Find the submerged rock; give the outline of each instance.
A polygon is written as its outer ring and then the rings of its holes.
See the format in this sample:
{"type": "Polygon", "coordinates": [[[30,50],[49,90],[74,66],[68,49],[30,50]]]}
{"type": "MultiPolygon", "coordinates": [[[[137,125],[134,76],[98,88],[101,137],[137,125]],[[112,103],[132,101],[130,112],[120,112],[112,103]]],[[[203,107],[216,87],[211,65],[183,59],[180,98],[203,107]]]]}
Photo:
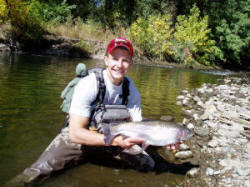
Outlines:
{"type": "Polygon", "coordinates": [[[191,158],[193,155],[192,151],[180,151],[175,154],[175,158],[180,159],[184,159],[191,158]]]}
{"type": "Polygon", "coordinates": [[[198,176],[199,172],[200,172],[200,168],[193,168],[187,172],[187,176],[191,177],[192,178],[198,176]]]}

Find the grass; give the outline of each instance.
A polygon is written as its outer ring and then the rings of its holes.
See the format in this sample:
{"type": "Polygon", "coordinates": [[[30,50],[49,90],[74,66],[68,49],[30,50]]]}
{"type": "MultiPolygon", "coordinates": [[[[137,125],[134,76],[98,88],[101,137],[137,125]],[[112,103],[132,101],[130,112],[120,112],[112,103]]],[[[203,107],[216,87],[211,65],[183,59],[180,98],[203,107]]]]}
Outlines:
{"type": "Polygon", "coordinates": [[[79,18],[73,19],[70,15],[65,23],[56,23],[56,21],[52,21],[44,28],[50,33],[59,36],[71,39],[77,39],[82,40],[80,39],[95,41],[101,41],[105,42],[105,43],[118,36],[127,36],[128,31],[127,33],[125,30],[121,29],[122,30],[117,30],[115,33],[110,30],[106,29],[106,30],[100,25],[92,21],[88,21],[85,23],[79,18]]]}

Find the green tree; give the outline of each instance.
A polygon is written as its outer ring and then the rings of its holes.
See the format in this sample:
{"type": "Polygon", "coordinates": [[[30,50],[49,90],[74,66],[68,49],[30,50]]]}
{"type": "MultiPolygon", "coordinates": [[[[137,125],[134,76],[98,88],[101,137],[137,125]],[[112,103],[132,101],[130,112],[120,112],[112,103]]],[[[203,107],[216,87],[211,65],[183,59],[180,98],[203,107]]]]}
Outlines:
{"type": "MultiPolygon", "coordinates": [[[[174,37],[177,42],[180,46],[176,46],[183,48],[184,58],[178,60],[183,60],[183,62],[189,64],[196,61],[203,64],[208,65],[215,60],[216,56],[223,60],[223,56],[220,49],[215,46],[215,41],[209,38],[211,31],[208,27],[208,16],[202,17],[200,16],[200,12],[198,8],[194,5],[190,11],[190,15],[186,16],[185,15],[181,15],[177,17],[177,22],[175,26],[175,30],[174,37]]],[[[177,50],[173,56],[179,55],[177,50]]]]}
{"type": "Polygon", "coordinates": [[[250,0],[239,1],[237,0],[214,1],[206,0],[182,0],[184,1],[177,0],[176,3],[177,10],[177,14],[186,14],[195,2],[201,11],[201,15],[209,15],[209,26],[211,29],[211,36],[217,43],[216,45],[221,49],[225,59],[227,65],[240,65],[244,67],[249,66],[248,62],[250,58],[250,52],[249,54],[250,46],[250,28],[250,0]]]}

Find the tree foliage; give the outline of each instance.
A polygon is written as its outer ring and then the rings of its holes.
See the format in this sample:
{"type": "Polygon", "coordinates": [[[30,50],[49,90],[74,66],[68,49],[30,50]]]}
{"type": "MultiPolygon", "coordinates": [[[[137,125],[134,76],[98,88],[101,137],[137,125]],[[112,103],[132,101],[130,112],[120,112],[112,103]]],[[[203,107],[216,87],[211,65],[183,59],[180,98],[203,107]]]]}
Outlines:
{"type": "Polygon", "coordinates": [[[204,0],[199,1],[197,0],[186,0],[182,1],[178,0],[176,5],[178,14],[186,14],[195,2],[201,11],[202,15],[209,15],[209,27],[211,31],[212,38],[217,42],[216,44],[221,50],[223,54],[225,60],[223,61],[231,65],[236,65],[240,64],[243,66],[249,66],[248,62],[250,58],[250,52],[249,54],[250,46],[249,40],[250,34],[250,0],[246,0],[242,1],[234,0],[216,1],[204,0]]]}
{"type": "MultiPolygon", "coordinates": [[[[176,46],[183,49],[183,56],[184,56],[182,60],[186,63],[191,63],[195,61],[209,66],[211,61],[215,60],[216,56],[223,60],[223,56],[220,49],[215,46],[215,41],[209,38],[211,31],[208,27],[208,16],[202,17],[200,16],[200,12],[198,8],[194,5],[190,11],[190,15],[186,16],[185,15],[181,15],[177,17],[177,22],[175,26],[176,32],[174,33],[174,37],[178,45],[176,46]]],[[[175,56],[179,55],[176,50],[175,56]]]]}
{"type": "Polygon", "coordinates": [[[5,0],[0,0],[0,23],[7,19],[8,15],[8,10],[7,5],[5,0]]]}
{"type": "Polygon", "coordinates": [[[38,36],[42,34],[49,23],[66,23],[70,13],[73,20],[79,19],[87,23],[93,23],[101,25],[103,29],[114,33],[118,30],[130,30],[131,37],[138,46],[143,49],[144,53],[150,56],[168,60],[170,57],[177,61],[182,62],[197,61],[205,64],[218,63],[248,66],[248,62],[250,57],[249,49],[250,43],[250,20],[249,16],[250,12],[250,0],[241,1],[237,0],[214,1],[206,0],[161,0],[132,0],[128,1],[120,0],[62,0],[0,0],[0,23],[10,21],[13,27],[18,29],[28,36],[38,36]],[[192,8],[195,3],[199,11],[199,16],[195,18],[194,8],[192,8]],[[176,32],[169,31],[172,29],[176,32]]]}
{"type": "Polygon", "coordinates": [[[153,56],[158,58],[162,60],[171,53],[171,49],[170,51],[171,45],[171,38],[173,31],[171,27],[171,16],[169,15],[163,15],[163,16],[159,14],[159,15],[155,16],[151,15],[148,19],[138,18],[136,22],[132,24],[131,28],[130,29],[130,36],[134,43],[138,45],[144,52],[147,56],[153,56]]]}

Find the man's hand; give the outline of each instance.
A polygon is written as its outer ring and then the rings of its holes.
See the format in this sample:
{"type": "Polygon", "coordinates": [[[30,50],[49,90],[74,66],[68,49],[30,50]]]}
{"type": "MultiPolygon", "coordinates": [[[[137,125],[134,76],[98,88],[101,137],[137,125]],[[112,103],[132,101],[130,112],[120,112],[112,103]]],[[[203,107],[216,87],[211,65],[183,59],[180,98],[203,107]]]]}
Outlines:
{"type": "Polygon", "coordinates": [[[145,139],[136,137],[128,137],[120,136],[116,136],[112,141],[110,145],[115,146],[119,146],[123,148],[124,149],[128,149],[132,147],[133,145],[137,144],[141,144],[145,142],[145,139]]]}
{"type": "Polygon", "coordinates": [[[182,144],[184,142],[182,141],[178,142],[178,143],[165,146],[166,149],[170,150],[174,150],[179,149],[179,144],[182,144]]]}

